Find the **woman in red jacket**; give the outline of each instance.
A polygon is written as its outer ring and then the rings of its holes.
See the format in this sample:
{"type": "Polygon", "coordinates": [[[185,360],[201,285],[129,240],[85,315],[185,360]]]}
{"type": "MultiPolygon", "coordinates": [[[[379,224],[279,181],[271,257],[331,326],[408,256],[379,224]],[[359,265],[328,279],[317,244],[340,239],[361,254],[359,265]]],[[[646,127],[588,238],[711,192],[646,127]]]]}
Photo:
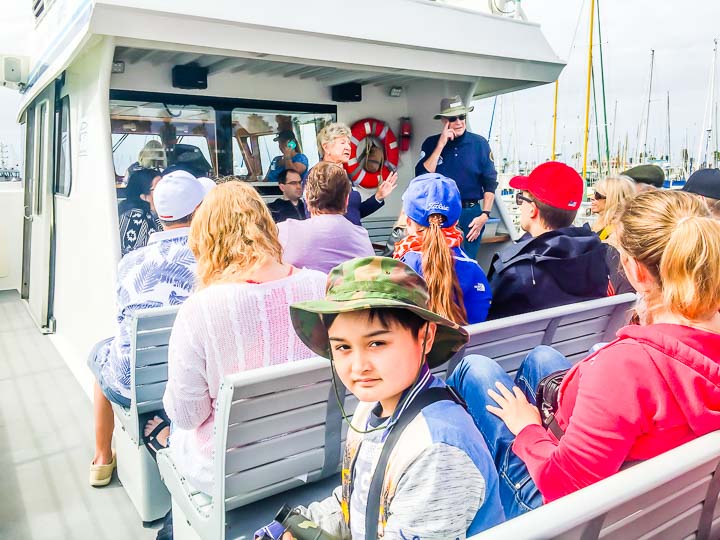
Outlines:
{"type": "Polygon", "coordinates": [[[467,356],[447,382],[461,392],[493,455],[501,478],[500,495],[509,518],[592,484],[619,471],[627,463],[648,459],[720,427],[720,222],[712,219],[702,202],[682,192],[656,190],[640,194],[628,202],[617,231],[623,268],[639,296],[637,308],[641,324],[620,329],[617,339],[572,367],[562,380],[555,417],[559,428],[557,434],[543,428],[535,400],[538,382],[546,375],[571,365],[560,353],[548,347],[539,347],[528,355],[513,381],[497,363],[483,356],[467,356]]]}

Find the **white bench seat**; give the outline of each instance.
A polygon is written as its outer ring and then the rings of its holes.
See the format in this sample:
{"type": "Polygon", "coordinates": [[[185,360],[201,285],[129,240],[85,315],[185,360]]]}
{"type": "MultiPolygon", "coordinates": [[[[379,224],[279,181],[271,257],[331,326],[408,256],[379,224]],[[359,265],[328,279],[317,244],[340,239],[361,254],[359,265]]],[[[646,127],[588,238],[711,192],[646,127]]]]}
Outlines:
{"type": "MultiPolygon", "coordinates": [[[[326,496],[339,482],[340,455],[347,427],[341,418],[332,386],[329,362],[321,357],[293,363],[252,370],[227,377],[222,383],[216,403],[215,456],[215,478],[220,478],[210,495],[199,495],[176,468],[171,451],[161,451],[158,456],[160,472],[172,496],[175,538],[181,540],[187,538],[213,540],[236,538],[251,538],[252,532],[271,519],[283,501],[295,504],[308,503],[326,496]]],[[[524,356],[536,345],[545,344],[564,348],[573,360],[580,359],[594,343],[610,340],[627,319],[635,295],[624,295],[560,307],[469,326],[470,340],[464,354],[483,354],[499,358],[507,371],[515,370],[524,356]]],[[[343,391],[341,395],[347,414],[353,414],[357,399],[343,391]]],[[[459,360],[459,356],[432,372],[443,379],[459,360]]]]}
{"type": "Polygon", "coordinates": [[[716,431],[649,460],[635,465],[599,482],[472,537],[472,540],[502,540],[511,539],[543,540],[550,539],[575,540],[679,539],[707,540],[720,538],[720,505],[717,500],[720,489],[720,431],[716,431]]]}
{"type": "Polygon", "coordinates": [[[164,517],[170,509],[170,496],[160,478],[157,465],[143,444],[143,428],[141,418],[163,409],[162,399],[167,381],[167,349],[172,328],[179,306],[138,310],[135,314],[132,328],[130,365],[131,375],[131,404],[128,409],[113,403],[116,421],[114,434],[118,463],[117,472],[119,478],[143,521],[150,522],[164,517]]]}

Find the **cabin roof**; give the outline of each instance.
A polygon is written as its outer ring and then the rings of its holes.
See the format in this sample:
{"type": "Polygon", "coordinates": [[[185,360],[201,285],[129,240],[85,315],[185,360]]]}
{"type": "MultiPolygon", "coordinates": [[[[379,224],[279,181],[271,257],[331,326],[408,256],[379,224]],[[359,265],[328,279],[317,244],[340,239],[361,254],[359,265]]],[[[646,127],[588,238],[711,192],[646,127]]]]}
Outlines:
{"type": "Polygon", "coordinates": [[[142,0],[64,0],[75,4],[64,19],[47,17],[37,25],[35,34],[49,43],[46,51],[38,51],[36,64],[31,70],[31,87],[26,94],[26,103],[70,64],[94,36],[112,36],[117,46],[115,57],[133,63],[143,59],[181,63],[194,61],[214,71],[225,70],[297,75],[302,78],[312,77],[330,85],[348,82],[383,85],[406,84],[421,78],[476,82],[474,97],[484,97],[555,81],[564,65],[548,44],[538,24],[453,7],[428,0],[365,0],[361,5],[343,6],[334,0],[308,0],[288,13],[288,0],[268,0],[238,3],[234,0],[210,0],[200,3],[194,0],[149,3],[142,0]],[[63,45],[42,33],[49,31],[73,37],[63,45]]]}

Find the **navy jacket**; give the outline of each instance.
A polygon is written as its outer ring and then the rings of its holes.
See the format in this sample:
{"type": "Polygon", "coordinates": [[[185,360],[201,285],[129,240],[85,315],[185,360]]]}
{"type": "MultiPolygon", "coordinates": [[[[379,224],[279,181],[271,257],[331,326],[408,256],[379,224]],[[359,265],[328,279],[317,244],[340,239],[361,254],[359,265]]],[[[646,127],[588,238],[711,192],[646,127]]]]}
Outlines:
{"type": "MultiPolygon", "coordinates": [[[[455,180],[463,200],[477,200],[482,199],[485,192],[494,192],[497,187],[497,174],[494,164],[491,150],[488,141],[480,135],[467,131],[461,137],[448,141],[442,152],[435,172],[455,180]]],[[[427,138],[423,143],[420,158],[415,169],[416,176],[427,173],[423,163],[435,149],[439,138],[439,134],[427,138]]]]}
{"type": "Polygon", "coordinates": [[[281,198],[279,198],[267,205],[271,212],[273,219],[277,224],[288,219],[304,220],[307,216],[304,201],[300,199],[297,205],[293,205],[291,201],[281,198]]]}
{"type": "Polygon", "coordinates": [[[350,193],[347,210],[345,216],[349,221],[358,226],[362,226],[361,219],[375,212],[384,205],[384,201],[378,201],[373,194],[364,201],[363,201],[359,192],[353,189],[350,193]]]}
{"type": "Polygon", "coordinates": [[[488,319],[495,319],[607,296],[609,278],[606,260],[606,247],[588,227],[568,227],[545,233],[535,238],[527,234],[516,244],[494,255],[489,275],[493,298],[488,319]]]}

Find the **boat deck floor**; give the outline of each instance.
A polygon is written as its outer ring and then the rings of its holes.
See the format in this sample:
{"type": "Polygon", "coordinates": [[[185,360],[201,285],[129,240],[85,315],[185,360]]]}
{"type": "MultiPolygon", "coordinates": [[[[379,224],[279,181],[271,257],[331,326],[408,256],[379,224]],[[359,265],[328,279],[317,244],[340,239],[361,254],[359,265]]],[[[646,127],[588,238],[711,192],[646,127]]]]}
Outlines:
{"type": "MultiPolygon", "coordinates": [[[[91,488],[87,481],[94,445],[92,404],[48,337],[41,334],[30,317],[24,304],[16,291],[0,291],[0,492],[6,495],[0,506],[0,539],[25,540],[133,540],[154,539],[161,522],[144,527],[132,503],[115,475],[111,484],[102,488],[91,488]]],[[[284,503],[294,506],[325,498],[339,482],[339,475],[265,499],[228,513],[226,528],[227,538],[251,539],[255,530],[270,521],[284,503]]]]}
{"type": "Polygon", "coordinates": [[[94,445],[92,404],[47,337],[42,335],[35,326],[17,292],[1,291],[0,296],[0,492],[5,495],[0,507],[0,538],[16,540],[85,539],[101,540],[154,539],[158,531],[144,527],[134,507],[116,477],[108,487],[92,489],[87,482],[94,445]]]}

